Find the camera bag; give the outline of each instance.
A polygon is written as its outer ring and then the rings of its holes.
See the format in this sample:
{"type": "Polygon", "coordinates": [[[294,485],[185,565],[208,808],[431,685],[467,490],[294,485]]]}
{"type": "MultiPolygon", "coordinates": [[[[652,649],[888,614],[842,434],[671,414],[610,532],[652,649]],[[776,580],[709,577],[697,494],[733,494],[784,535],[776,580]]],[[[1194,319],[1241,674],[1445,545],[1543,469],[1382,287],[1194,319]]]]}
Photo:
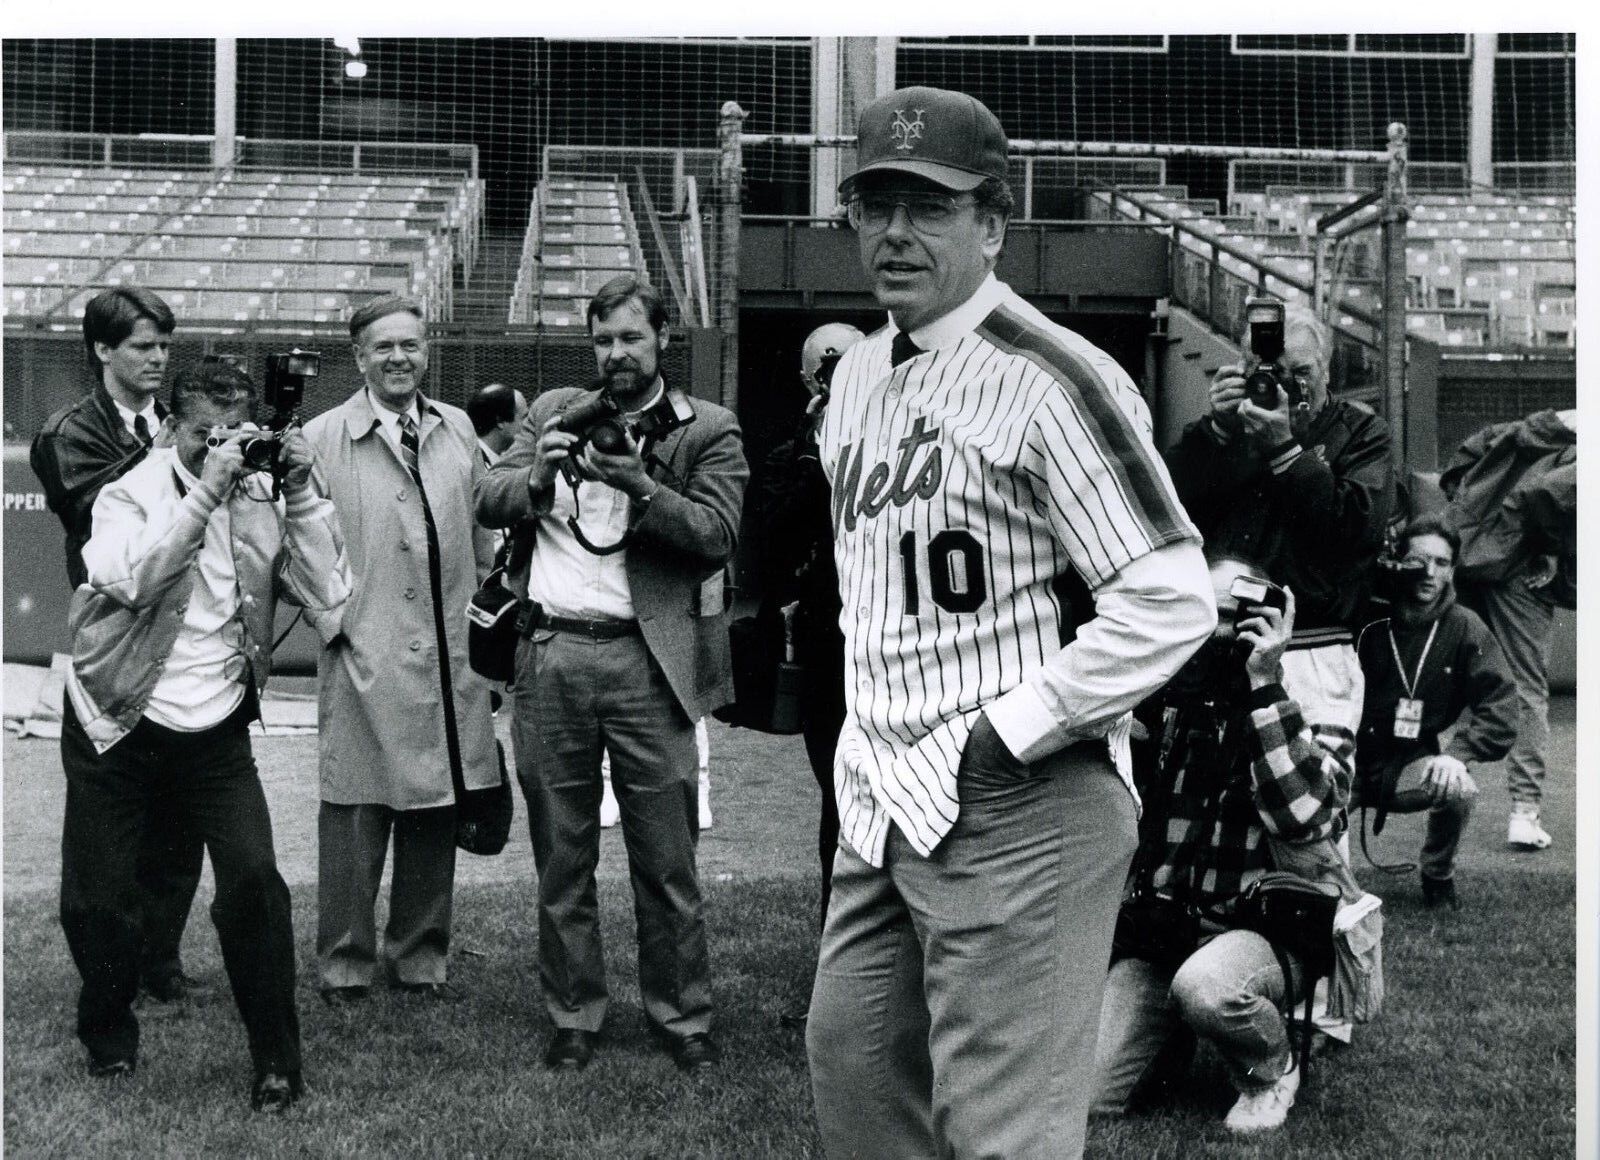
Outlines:
{"type": "Polygon", "coordinates": [[[515,652],[521,629],[519,618],[521,603],[514,593],[503,584],[506,567],[502,565],[493,570],[474,594],[466,609],[468,623],[468,650],[470,667],[480,675],[495,682],[510,683],[515,677],[515,652]]]}
{"type": "Polygon", "coordinates": [[[456,803],[455,843],[458,848],[469,853],[485,856],[498,855],[508,842],[513,813],[513,805],[503,746],[496,740],[499,781],[495,786],[478,789],[468,789],[458,768],[451,770],[456,803]]]}

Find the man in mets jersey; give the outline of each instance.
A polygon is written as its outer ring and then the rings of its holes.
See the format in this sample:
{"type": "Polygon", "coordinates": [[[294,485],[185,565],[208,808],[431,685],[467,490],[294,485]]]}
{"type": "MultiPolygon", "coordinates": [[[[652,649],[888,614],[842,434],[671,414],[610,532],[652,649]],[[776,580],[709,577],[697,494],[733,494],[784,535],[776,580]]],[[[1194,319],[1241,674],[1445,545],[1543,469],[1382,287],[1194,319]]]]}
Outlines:
{"type": "Polygon", "coordinates": [[[1217,615],[1199,540],[1150,441],[1150,414],[1131,380],[1106,354],[1043,316],[993,276],[1011,209],[1005,132],[989,109],[963,93],[912,87],[876,100],[860,114],[857,170],[841,185],[866,270],[890,323],[848,350],[838,366],[819,446],[831,481],[849,706],[834,764],[842,831],[807,1033],[815,1096],[825,1147],[832,1157],[1064,1157],[1081,1153],[1098,1015],[1116,911],[1137,835],[1128,759],[1129,710],[1176,672],[1212,631],[1217,615]]]}

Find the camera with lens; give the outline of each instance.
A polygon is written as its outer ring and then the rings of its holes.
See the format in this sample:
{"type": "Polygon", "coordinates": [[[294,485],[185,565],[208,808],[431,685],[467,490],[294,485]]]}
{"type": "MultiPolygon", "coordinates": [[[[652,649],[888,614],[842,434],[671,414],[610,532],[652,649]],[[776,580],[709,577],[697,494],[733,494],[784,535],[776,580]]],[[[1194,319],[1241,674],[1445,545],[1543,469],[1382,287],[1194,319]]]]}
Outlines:
{"type": "Polygon", "coordinates": [[[672,431],[692,421],[696,415],[687,398],[678,390],[666,390],[655,404],[637,413],[624,412],[607,385],[572,404],[561,413],[558,429],[577,436],[577,441],[570,447],[567,459],[562,461],[562,472],[575,489],[580,479],[574,463],[590,444],[599,452],[616,455],[624,452],[630,439],[636,445],[657,441],[672,431]]]}
{"type": "Polygon", "coordinates": [[[1417,584],[1427,576],[1427,565],[1420,560],[1407,560],[1385,552],[1377,558],[1374,576],[1374,595],[1379,599],[1393,604],[1411,595],[1417,584]]]}
{"type": "Polygon", "coordinates": [[[834,352],[830,351],[822,356],[814,373],[814,377],[825,395],[830,389],[832,376],[843,356],[843,352],[834,352]]]}
{"type": "Polygon", "coordinates": [[[1278,406],[1278,388],[1282,388],[1287,396],[1289,408],[1293,410],[1302,400],[1301,390],[1294,376],[1279,365],[1285,350],[1285,303],[1275,297],[1262,296],[1246,299],[1245,310],[1249,333],[1249,350],[1253,366],[1246,377],[1247,396],[1250,402],[1263,409],[1276,410],[1278,406]]]}
{"type": "MultiPolygon", "coordinates": [[[[256,472],[269,472],[272,477],[272,495],[275,500],[281,493],[281,485],[289,470],[282,454],[282,432],[298,424],[298,411],[303,400],[307,380],[317,377],[321,353],[295,348],[288,352],[268,354],[262,397],[268,413],[263,431],[248,433],[239,441],[242,457],[247,469],[256,472]]],[[[237,435],[237,431],[227,428],[214,428],[207,438],[208,447],[216,447],[237,435]]],[[[232,356],[206,356],[211,359],[238,367],[238,360],[232,356]]]]}
{"type": "Polygon", "coordinates": [[[1230,594],[1237,603],[1233,618],[1233,626],[1236,631],[1242,622],[1256,615],[1259,608],[1274,608],[1281,612],[1287,609],[1287,594],[1283,588],[1269,581],[1248,576],[1239,576],[1234,579],[1230,587],[1230,594]]]}

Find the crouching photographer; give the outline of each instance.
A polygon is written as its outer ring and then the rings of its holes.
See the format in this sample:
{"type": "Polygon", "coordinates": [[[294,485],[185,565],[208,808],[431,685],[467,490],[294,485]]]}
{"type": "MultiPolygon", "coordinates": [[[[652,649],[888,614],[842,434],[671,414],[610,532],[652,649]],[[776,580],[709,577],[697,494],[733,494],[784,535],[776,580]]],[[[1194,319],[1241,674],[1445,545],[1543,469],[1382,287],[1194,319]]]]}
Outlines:
{"type": "MultiPolygon", "coordinates": [[[[1441,514],[1423,514],[1405,525],[1379,574],[1393,613],[1365,627],[1357,644],[1365,681],[1364,707],[1359,736],[1356,805],[1373,810],[1372,833],[1382,833],[1388,813],[1429,813],[1420,863],[1420,882],[1425,906],[1461,909],[1453,872],[1456,853],[1478,790],[1469,768],[1504,759],[1517,736],[1516,692],[1492,633],[1476,614],[1456,603],[1453,579],[1461,539],[1441,514]],[[1447,743],[1440,736],[1459,720],[1447,743]]],[[[1411,870],[1408,863],[1386,869],[1411,870]]]]}
{"type": "Polygon", "coordinates": [[[1328,842],[1342,831],[1353,768],[1354,735],[1350,724],[1309,722],[1284,686],[1284,657],[1294,628],[1295,598],[1245,561],[1218,557],[1210,567],[1220,619],[1215,634],[1140,715],[1149,733],[1136,762],[1144,804],[1139,846],[1118,925],[1100,1019],[1093,1112],[1120,1115],[1186,1066],[1197,1035],[1214,1043],[1240,1096],[1225,1118],[1228,1129],[1247,1134],[1281,1127],[1299,1089],[1302,1071],[1291,1050],[1284,1013],[1305,997],[1303,958],[1331,953],[1337,892],[1281,871],[1273,850],[1328,842]]]}
{"type": "Polygon", "coordinates": [[[173,438],[99,493],[83,557],[87,578],[74,595],[69,618],[72,648],[61,746],[68,787],[62,846],[61,922],[82,982],[77,1008],[77,1034],[89,1050],[89,1074],[112,1079],[135,1071],[140,1040],[133,1004],[138,985],[139,913],[135,858],[150,833],[203,840],[216,877],[211,912],[254,1066],[252,1105],[257,1111],[283,1112],[300,1094],[300,1044],[295,1002],[295,959],[289,892],[275,865],[270,819],[247,733],[270,668],[275,607],[280,597],[314,610],[336,610],[349,599],[352,581],[333,506],[309,484],[314,455],[298,429],[280,433],[283,500],[273,501],[272,467],[246,462],[244,443],[260,434],[251,423],[257,394],[250,378],[226,363],[211,361],[176,378],[168,423],[173,438]]]}

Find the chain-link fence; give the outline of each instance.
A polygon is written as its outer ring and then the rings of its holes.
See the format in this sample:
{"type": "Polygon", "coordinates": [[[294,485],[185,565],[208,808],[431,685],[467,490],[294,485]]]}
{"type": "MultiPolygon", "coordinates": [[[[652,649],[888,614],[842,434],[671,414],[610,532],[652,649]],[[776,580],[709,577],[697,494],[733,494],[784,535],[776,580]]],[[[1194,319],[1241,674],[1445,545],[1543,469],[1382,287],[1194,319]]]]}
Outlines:
{"type": "MultiPolygon", "coordinates": [[[[429,369],[424,390],[429,396],[462,407],[475,390],[494,381],[510,385],[530,396],[554,387],[587,385],[596,373],[593,351],[583,335],[559,338],[539,335],[474,335],[444,332],[429,339],[429,369]]],[[[3,395],[5,441],[29,441],[52,412],[78,398],[92,383],[80,332],[65,331],[7,332],[4,338],[3,395]]],[[[260,383],[267,353],[298,347],[322,352],[320,373],[307,391],[301,418],[308,419],[340,403],[362,386],[346,332],[336,331],[295,335],[248,333],[218,336],[180,331],[174,335],[169,374],[210,354],[232,355],[260,383]]],[[[715,385],[692,383],[693,344],[709,340],[700,334],[670,345],[662,360],[663,373],[673,382],[699,386],[702,392],[715,385]]]]}

